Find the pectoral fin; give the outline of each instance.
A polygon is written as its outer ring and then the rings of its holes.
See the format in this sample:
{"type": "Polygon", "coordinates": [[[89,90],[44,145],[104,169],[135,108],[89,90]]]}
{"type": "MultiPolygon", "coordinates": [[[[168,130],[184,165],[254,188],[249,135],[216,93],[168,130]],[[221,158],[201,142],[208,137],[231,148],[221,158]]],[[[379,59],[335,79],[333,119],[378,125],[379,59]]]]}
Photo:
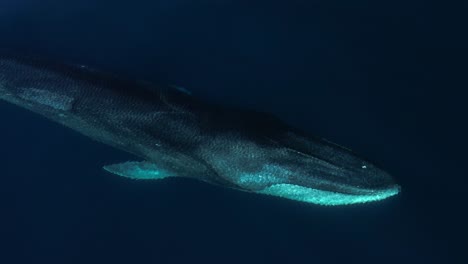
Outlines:
{"type": "Polygon", "coordinates": [[[178,176],[177,173],[171,171],[166,169],[164,169],[153,163],[147,162],[128,162],[110,165],[102,167],[107,171],[120,176],[129,178],[134,179],[144,180],[165,179],[163,178],[178,176]]]}

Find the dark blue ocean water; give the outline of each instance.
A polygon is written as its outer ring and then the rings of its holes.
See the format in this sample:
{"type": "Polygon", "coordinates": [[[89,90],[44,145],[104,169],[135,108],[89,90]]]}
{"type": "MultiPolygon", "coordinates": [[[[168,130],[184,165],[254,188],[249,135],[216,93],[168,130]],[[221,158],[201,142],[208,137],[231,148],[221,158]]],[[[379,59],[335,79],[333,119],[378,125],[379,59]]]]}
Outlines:
{"type": "Polygon", "coordinates": [[[291,124],[350,148],[376,162],[391,172],[403,188],[399,196],[377,203],[344,207],[322,207],[224,189],[182,179],[148,182],[132,181],[103,172],[102,165],[135,159],[129,155],[92,141],[72,131],[16,107],[0,102],[0,263],[352,263],[466,263],[467,209],[467,103],[466,26],[463,22],[467,4],[434,3],[426,1],[317,0],[259,1],[204,0],[124,1],[83,0],[51,1],[1,0],[0,5],[0,49],[88,65],[135,78],[184,86],[198,96],[222,103],[272,112],[291,124]]]}

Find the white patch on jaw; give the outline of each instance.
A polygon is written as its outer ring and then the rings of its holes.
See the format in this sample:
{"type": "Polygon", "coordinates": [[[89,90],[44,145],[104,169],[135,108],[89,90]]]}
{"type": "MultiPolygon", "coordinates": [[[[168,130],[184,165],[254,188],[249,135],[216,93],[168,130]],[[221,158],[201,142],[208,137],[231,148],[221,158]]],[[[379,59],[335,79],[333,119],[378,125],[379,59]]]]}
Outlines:
{"type": "Polygon", "coordinates": [[[233,178],[234,182],[238,185],[244,188],[249,189],[264,188],[262,187],[267,186],[273,184],[278,184],[288,180],[288,178],[292,173],[288,170],[277,165],[271,164],[267,164],[263,166],[261,171],[248,173],[246,172],[238,174],[237,177],[233,178]]]}
{"type": "Polygon", "coordinates": [[[31,102],[46,106],[51,107],[57,110],[61,110],[66,111],[71,110],[74,99],[70,97],[52,92],[47,90],[43,90],[34,88],[24,88],[22,92],[18,96],[23,99],[31,102]]]}
{"type": "Polygon", "coordinates": [[[276,196],[298,201],[323,205],[342,205],[364,203],[386,199],[399,193],[399,186],[394,186],[385,190],[375,191],[368,194],[354,195],[321,190],[309,188],[291,184],[276,184],[258,192],[259,193],[276,196]]]}

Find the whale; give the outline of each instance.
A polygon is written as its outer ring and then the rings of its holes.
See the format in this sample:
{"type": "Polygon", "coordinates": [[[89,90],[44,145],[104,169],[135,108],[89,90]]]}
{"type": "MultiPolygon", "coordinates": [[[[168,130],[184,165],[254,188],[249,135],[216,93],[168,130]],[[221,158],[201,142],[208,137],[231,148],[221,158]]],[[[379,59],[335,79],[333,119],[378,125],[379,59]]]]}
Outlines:
{"type": "Polygon", "coordinates": [[[124,78],[112,73],[101,71],[85,66],[34,58],[6,55],[1,55],[0,60],[0,100],[29,110],[80,133],[94,140],[131,154],[135,159],[113,164],[103,164],[103,169],[113,174],[135,180],[160,180],[172,177],[183,177],[245,192],[278,197],[300,202],[329,206],[358,204],[382,200],[400,193],[400,187],[389,173],[351,150],[289,125],[282,120],[269,113],[219,104],[197,97],[187,89],[172,85],[157,85],[149,82],[124,78]]]}

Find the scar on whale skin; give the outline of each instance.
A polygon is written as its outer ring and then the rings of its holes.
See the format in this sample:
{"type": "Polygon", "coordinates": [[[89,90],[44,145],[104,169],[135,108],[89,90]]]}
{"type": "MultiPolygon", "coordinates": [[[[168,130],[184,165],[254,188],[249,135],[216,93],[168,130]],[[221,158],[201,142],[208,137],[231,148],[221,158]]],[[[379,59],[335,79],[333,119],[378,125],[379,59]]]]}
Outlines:
{"type": "Polygon", "coordinates": [[[25,88],[19,95],[20,98],[53,108],[57,110],[61,110],[66,111],[71,110],[74,99],[70,97],[63,95],[58,94],[50,91],[33,88],[25,88]]]}

